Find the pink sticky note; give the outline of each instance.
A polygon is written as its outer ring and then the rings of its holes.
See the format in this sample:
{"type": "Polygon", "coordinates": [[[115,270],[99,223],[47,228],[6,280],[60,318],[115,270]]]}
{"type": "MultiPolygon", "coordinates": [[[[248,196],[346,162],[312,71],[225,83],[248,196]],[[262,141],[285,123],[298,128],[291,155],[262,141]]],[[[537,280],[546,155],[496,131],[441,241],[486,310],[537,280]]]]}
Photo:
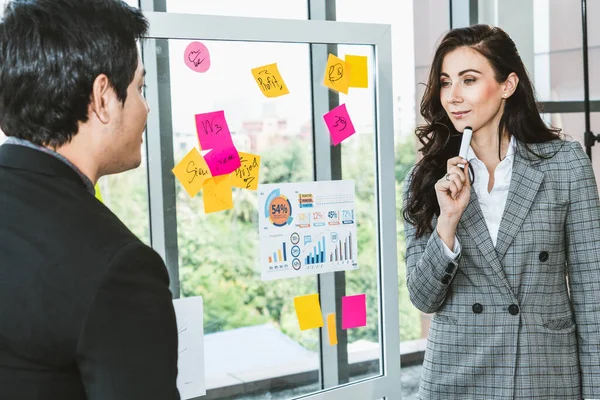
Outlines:
{"type": "Polygon", "coordinates": [[[232,145],[226,147],[213,149],[208,153],[204,157],[213,177],[232,173],[241,166],[240,157],[235,147],[232,145]]]}
{"type": "Polygon", "coordinates": [[[207,47],[203,43],[199,42],[191,42],[186,48],[184,52],[184,61],[186,65],[191,69],[196,72],[204,73],[210,68],[211,62],[210,58],[210,54],[207,47]]]}
{"type": "Polygon", "coordinates": [[[333,144],[337,145],[356,132],[349,115],[345,104],[342,104],[324,115],[323,117],[331,135],[333,144]]]}
{"type": "Polygon", "coordinates": [[[213,112],[195,115],[197,133],[201,148],[205,150],[217,148],[233,147],[233,143],[229,129],[225,118],[224,111],[216,111],[213,112]]]}
{"type": "Polygon", "coordinates": [[[360,294],[358,295],[348,296],[342,297],[342,329],[348,329],[366,326],[366,294],[360,294]]]}

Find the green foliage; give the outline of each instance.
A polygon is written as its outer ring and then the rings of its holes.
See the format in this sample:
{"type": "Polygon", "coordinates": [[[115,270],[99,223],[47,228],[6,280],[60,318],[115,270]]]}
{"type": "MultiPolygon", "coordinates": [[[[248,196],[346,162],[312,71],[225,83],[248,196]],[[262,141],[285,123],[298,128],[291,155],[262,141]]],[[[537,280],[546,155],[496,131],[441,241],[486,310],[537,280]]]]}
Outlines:
{"type": "MultiPolygon", "coordinates": [[[[260,279],[257,209],[257,196],[255,192],[234,189],[234,210],[206,215],[203,210],[202,193],[192,200],[177,183],[177,221],[181,293],[183,297],[200,295],[204,298],[205,332],[210,333],[267,323],[272,323],[293,339],[310,349],[317,350],[319,345],[318,330],[299,332],[293,302],[295,296],[317,292],[315,276],[264,282],[260,279]]],[[[375,165],[372,135],[357,135],[342,145],[342,178],[355,180],[357,233],[359,256],[359,269],[345,273],[347,295],[365,293],[367,297],[367,327],[348,330],[349,343],[358,340],[379,341],[379,308],[377,260],[377,206],[375,202],[375,165]]],[[[397,144],[395,166],[396,182],[398,263],[401,340],[420,338],[420,324],[419,313],[409,302],[405,282],[404,255],[404,239],[401,214],[401,186],[405,176],[415,160],[415,150],[411,139],[397,144]]],[[[109,201],[109,206],[141,237],[148,237],[148,215],[145,172],[139,168],[136,172],[109,179],[103,194],[109,201]]],[[[276,146],[261,155],[261,183],[272,183],[312,181],[313,173],[310,143],[297,141],[276,146]]]]}

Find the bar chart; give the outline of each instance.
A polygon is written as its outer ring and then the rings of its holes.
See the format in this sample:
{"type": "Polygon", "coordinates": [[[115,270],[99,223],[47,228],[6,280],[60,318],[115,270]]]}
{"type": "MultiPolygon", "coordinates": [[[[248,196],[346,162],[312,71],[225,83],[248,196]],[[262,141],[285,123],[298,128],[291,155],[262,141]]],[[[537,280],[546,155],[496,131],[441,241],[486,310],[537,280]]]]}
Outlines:
{"type": "Polygon", "coordinates": [[[313,251],[309,253],[306,257],[305,262],[307,265],[323,263],[325,262],[325,254],[326,252],[325,237],[322,237],[317,243],[317,244],[313,246],[313,251]]]}
{"type": "Polygon", "coordinates": [[[286,242],[283,242],[281,247],[279,248],[274,252],[273,252],[272,256],[269,256],[269,263],[277,263],[286,262],[287,260],[286,242]]]}
{"type": "Polygon", "coordinates": [[[352,237],[352,232],[349,232],[347,236],[342,240],[340,239],[335,246],[334,250],[329,253],[329,262],[342,261],[350,261],[354,260],[353,246],[352,237]]]}

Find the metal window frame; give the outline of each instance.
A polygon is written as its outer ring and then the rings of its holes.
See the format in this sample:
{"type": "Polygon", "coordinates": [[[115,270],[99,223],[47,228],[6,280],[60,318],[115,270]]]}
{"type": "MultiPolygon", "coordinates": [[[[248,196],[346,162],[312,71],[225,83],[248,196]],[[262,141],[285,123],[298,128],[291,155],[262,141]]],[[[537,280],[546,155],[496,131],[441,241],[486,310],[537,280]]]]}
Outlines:
{"type": "MultiPolygon", "coordinates": [[[[391,400],[400,399],[400,353],[396,225],[395,179],[394,174],[394,156],[391,30],[390,25],[339,22],[318,20],[298,20],[182,14],[145,11],[150,24],[149,39],[166,40],[171,39],[193,39],[254,42],[295,43],[315,45],[339,44],[373,46],[375,57],[375,108],[376,198],[377,210],[379,317],[382,375],[301,397],[306,399],[343,400],[352,398],[369,399],[385,398],[391,400]]],[[[156,242],[162,255],[169,250],[169,236],[176,236],[175,209],[167,199],[171,199],[169,176],[173,165],[172,146],[172,130],[160,121],[163,115],[170,117],[170,105],[161,100],[159,89],[151,86],[146,95],[149,103],[154,112],[148,120],[149,189],[152,206],[151,210],[152,232],[153,246],[156,242]],[[171,155],[165,155],[160,151],[171,137],[171,155]]],[[[316,99],[313,92],[313,110],[315,138],[315,156],[321,161],[316,166],[316,177],[322,181],[331,175],[330,145],[324,124],[316,123],[325,108],[322,97],[316,99]]],[[[324,350],[321,354],[323,361],[321,375],[323,389],[336,383],[337,365],[337,352],[324,350]]],[[[148,40],[144,46],[144,58],[149,82],[160,82],[156,69],[157,49],[152,40],[148,40]]],[[[324,66],[323,49],[311,51],[312,70],[324,66]]],[[[177,258],[171,257],[169,268],[172,279],[178,280],[177,258]]],[[[328,292],[334,288],[325,273],[321,278],[328,292]]],[[[332,305],[332,294],[324,293],[329,309],[332,305]]],[[[313,90],[317,84],[317,74],[313,73],[313,90]]]]}

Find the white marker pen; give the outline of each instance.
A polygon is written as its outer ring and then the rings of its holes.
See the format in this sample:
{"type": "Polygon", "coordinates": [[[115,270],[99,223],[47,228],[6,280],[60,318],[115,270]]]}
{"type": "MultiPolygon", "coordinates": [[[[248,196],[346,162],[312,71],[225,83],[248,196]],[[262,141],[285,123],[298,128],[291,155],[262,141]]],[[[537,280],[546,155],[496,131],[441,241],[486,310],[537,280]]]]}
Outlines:
{"type": "MultiPolygon", "coordinates": [[[[461,143],[459,154],[461,158],[466,159],[472,136],[472,128],[470,127],[465,127],[462,138],[461,143]]],[[[457,164],[460,168],[464,168],[465,164],[457,164]]]]}

